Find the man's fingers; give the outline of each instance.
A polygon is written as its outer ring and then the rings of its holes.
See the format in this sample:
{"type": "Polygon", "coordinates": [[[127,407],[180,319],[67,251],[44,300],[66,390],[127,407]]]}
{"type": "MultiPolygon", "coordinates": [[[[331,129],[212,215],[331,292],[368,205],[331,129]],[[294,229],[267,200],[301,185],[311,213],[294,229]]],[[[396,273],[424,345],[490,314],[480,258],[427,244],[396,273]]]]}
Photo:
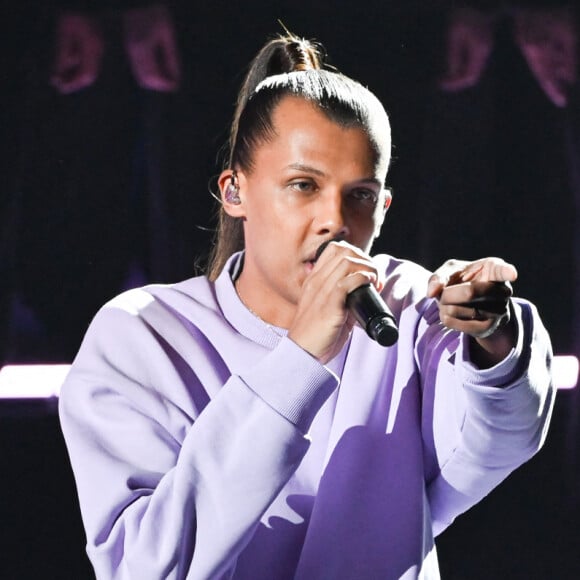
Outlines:
{"type": "MultiPolygon", "coordinates": [[[[488,283],[492,282],[503,283],[510,283],[516,281],[518,274],[516,268],[502,259],[491,257],[469,262],[457,260],[449,260],[434,272],[428,281],[427,297],[434,298],[440,298],[443,290],[469,283],[488,283]]],[[[457,303],[467,301],[467,297],[463,300],[458,300],[457,303]]],[[[474,289],[475,296],[479,290],[474,289]]],[[[470,292],[468,285],[465,291],[470,292]]],[[[509,290],[511,296],[511,286],[509,290]]]]}
{"type": "Polygon", "coordinates": [[[507,263],[500,259],[496,258],[486,260],[481,271],[474,279],[483,282],[514,282],[518,276],[516,268],[512,265],[507,263]]]}
{"type": "Polygon", "coordinates": [[[463,282],[473,281],[488,282],[513,282],[518,278],[517,269],[513,265],[506,262],[500,258],[486,258],[471,263],[465,268],[461,274],[461,278],[463,282]]]}
{"type": "Polygon", "coordinates": [[[441,304],[446,305],[466,305],[470,306],[475,305],[479,308],[483,308],[481,305],[485,303],[506,303],[513,293],[510,282],[484,282],[474,281],[445,287],[440,297],[441,304]]]}
{"type": "Polygon", "coordinates": [[[515,282],[518,276],[517,269],[512,264],[505,263],[496,267],[498,268],[494,272],[493,277],[490,278],[490,281],[505,282],[515,282]]]}

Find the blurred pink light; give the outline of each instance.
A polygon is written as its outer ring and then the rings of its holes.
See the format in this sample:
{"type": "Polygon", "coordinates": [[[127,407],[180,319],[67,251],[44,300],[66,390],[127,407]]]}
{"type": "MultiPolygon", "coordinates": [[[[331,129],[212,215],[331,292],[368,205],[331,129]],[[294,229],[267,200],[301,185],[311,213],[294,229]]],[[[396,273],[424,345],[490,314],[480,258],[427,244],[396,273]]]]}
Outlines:
{"type": "Polygon", "coordinates": [[[554,357],[553,364],[553,370],[554,382],[558,389],[566,390],[575,388],[578,382],[579,366],[579,361],[577,357],[572,355],[559,355],[554,357]]]}
{"type": "MultiPolygon", "coordinates": [[[[71,365],[61,364],[50,365],[34,364],[32,365],[8,365],[0,368],[0,399],[42,399],[58,397],[61,387],[71,365]]],[[[580,366],[578,358],[571,355],[560,355],[554,357],[553,366],[554,383],[558,389],[566,390],[576,388],[580,366]]]]}

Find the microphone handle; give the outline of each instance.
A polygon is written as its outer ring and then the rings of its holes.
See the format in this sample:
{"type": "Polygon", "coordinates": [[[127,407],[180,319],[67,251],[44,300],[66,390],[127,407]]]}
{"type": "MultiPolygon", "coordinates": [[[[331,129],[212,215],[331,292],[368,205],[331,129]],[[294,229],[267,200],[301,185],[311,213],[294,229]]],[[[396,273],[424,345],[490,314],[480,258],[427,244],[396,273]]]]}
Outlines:
{"type": "Polygon", "coordinates": [[[347,295],[346,304],[360,324],[371,338],[383,346],[392,346],[398,339],[398,330],[396,320],[388,307],[374,286],[370,284],[364,284],[347,295]]]}

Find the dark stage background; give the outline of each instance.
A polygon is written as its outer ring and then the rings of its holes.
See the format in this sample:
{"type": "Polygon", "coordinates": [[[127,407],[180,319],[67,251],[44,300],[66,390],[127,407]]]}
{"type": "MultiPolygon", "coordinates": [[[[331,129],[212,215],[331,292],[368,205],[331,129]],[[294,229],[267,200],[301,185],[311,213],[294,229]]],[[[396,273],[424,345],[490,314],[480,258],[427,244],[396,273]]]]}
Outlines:
{"type": "MultiPolygon", "coordinates": [[[[433,269],[449,257],[470,258],[497,254],[516,264],[520,272],[515,293],[533,300],[542,313],[558,354],[578,353],[575,329],[578,247],[577,230],[579,103],[573,86],[568,108],[556,108],[542,92],[514,44],[510,12],[503,11],[496,25],[494,50],[479,84],[453,94],[439,89],[436,80],[442,74],[447,8],[444,3],[371,1],[352,3],[274,2],[178,2],[169,5],[174,18],[182,66],[181,88],[167,95],[137,88],[124,53],[118,12],[78,2],[75,7],[102,16],[107,47],[99,77],[92,87],[63,96],[48,83],[53,50],[53,25],[59,9],[29,0],[2,5],[0,49],[0,218],[3,224],[0,240],[0,362],[71,362],[90,317],[102,303],[125,288],[150,281],[172,282],[192,275],[203,262],[211,244],[214,208],[210,190],[221,165],[219,152],[225,141],[236,95],[246,65],[267,37],[279,31],[278,19],[298,34],[324,42],[332,64],[370,87],[382,99],[393,121],[394,158],[389,178],[395,197],[376,250],[412,259],[433,269]]],[[[580,518],[579,394],[561,391],[545,449],[437,539],[443,579],[574,579],[580,576],[577,522],[580,518]]],[[[91,579],[74,486],[54,403],[0,403],[0,444],[3,475],[0,485],[0,579],[91,579]]]]}

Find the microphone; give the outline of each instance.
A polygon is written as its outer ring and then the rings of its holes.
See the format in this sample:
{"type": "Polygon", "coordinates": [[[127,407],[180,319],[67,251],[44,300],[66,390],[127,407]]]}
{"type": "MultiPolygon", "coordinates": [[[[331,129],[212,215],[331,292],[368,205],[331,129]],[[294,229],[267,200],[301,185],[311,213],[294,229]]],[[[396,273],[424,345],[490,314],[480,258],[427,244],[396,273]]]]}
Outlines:
{"type": "MultiPolygon", "coordinates": [[[[369,283],[361,286],[348,294],[346,300],[346,306],[352,313],[357,321],[366,331],[368,336],[382,346],[391,346],[398,340],[398,330],[395,318],[387,305],[374,286],[369,283]]],[[[318,249],[315,256],[316,262],[329,243],[336,240],[328,240],[322,244],[318,249]]]]}

